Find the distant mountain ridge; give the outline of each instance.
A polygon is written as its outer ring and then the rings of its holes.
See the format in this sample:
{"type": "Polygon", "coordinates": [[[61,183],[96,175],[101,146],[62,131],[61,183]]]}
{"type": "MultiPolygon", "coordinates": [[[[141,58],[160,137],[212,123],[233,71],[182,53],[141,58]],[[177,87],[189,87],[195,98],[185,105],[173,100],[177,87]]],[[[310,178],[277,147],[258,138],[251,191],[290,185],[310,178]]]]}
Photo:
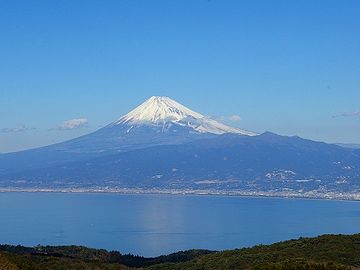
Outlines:
{"type": "Polygon", "coordinates": [[[200,190],[210,193],[236,193],[246,192],[250,194],[273,194],[315,196],[335,193],[345,197],[351,194],[351,198],[360,198],[360,150],[293,137],[280,136],[269,132],[258,135],[252,132],[230,127],[201,115],[166,97],[152,97],[132,111],[98,131],[66,142],[31,150],[0,155],[0,188],[43,188],[52,189],[65,188],[83,189],[122,190],[128,188],[136,189],[181,190],[200,190]]]}
{"type": "Polygon", "coordinates": [[[354,144],[340,143],[335,144],[338,145],[342,147],[356,149],[360,149],[360,144],[354,144]]]}

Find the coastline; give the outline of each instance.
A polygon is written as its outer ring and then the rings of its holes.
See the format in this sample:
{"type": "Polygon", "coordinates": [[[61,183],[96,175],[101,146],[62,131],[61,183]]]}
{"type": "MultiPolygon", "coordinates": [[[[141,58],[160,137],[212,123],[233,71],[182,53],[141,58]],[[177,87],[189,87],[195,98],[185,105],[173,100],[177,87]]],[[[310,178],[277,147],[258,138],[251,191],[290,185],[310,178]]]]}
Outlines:
{"type": "Polygon", "coordinates": [[[323,192],[312,191],[300,193],[299,192],[279,191],[256,191],[234,190],[235,191],[219,190],[181,189],[155,189],[121,188],[76,188],[6,188],[0,187],[0,193],[14,193],[18,192],[39,193],[75,193],[101,194],[146,195],[182,195],[213,196],[236,197],[263,198],[297,199],[327,200],[338,201],[353,201],[360,202],[360,192],[349,193],[323,192]]]}

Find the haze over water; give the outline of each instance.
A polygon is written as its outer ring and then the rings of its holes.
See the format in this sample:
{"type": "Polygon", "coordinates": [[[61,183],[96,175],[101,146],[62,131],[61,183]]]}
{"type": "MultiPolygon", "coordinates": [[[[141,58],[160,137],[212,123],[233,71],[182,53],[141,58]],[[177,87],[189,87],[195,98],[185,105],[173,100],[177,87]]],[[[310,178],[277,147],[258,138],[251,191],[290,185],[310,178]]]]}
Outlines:
{"type": "Polygon", "coordinates": [[[302,236],[314,236],[327,233],[344,234],[357,233],[360,226],[360,203],[347,201],[303,200],[268,198],[258,198],[203,196],[151,195],[91,194],[30,193],[0,193],[0,243],[27,245],[80,245],[148,256],[154,256],[182,250],[198,248],[216,250],[230,249],[274,242],[302,236]]]}

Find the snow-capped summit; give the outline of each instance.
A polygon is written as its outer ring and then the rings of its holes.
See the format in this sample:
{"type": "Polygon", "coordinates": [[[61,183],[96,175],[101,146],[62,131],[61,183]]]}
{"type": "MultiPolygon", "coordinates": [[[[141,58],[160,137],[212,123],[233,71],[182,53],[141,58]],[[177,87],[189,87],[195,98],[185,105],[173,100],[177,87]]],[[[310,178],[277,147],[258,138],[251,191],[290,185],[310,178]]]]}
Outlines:
{"type": "Polygon", "coordinates": [[[127,114],[121,117],[119,120],[115,121],[115,124],[129,123],[150,122],[156,123],[166,121],[180,121],[187,117],[200,118],[204,116],[191,110],[182,105],[168,97],[153,96],[127,114]]]}
{"type": "Polygon", "coordinates": [[[66,152],[96,155],[100,153],[132,151],[133,150],[162,145],[177,145],[204,139],[211,139],[223,134],[229,133],[239,135],[253,136],[258,135],[252,132],[232,127],[209,118],[191,110],[168,97],[158,97],[154,96],[147,100],[139,106],[117,120],[102,128],[89,134],[52,146],[51,149],[56,149],[56,151],[64,151],[66,152]]]}
{"type": "Polygon", "coordinates": [[[166,126],[173,124],[190,128],[197,132],[202,133],[220,134],[229,133],[234,133],[243,135],[254,136],[256,133],[232,127],[219,122],[193,111],[168,97],[153,96],[121,118],[112,123],[112,126],[115,126],[124,124],[131,127],[141,125],[166,126]]]}

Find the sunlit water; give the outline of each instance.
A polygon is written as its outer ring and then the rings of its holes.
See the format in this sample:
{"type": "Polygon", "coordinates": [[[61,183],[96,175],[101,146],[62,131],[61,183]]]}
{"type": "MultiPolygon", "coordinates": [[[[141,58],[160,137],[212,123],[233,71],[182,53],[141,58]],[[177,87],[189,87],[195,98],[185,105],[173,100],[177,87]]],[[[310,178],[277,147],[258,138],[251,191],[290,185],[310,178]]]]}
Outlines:
{"type": "Polygon", "coordinates": [[[17,244],[32,246],[39,244],[46,245],[65,245],[74,244],[148,256],[153,256],[181,250],[198,248],[216,250],[231,249],[263,243],[264,244],[304,236],[314,236],[327,233],[343,233],[348,234],[360,232],[360,202],[287,199],[201,196],[155,195],[86,194],[34,193],[0,193],[0,243],[17,244]]]}

